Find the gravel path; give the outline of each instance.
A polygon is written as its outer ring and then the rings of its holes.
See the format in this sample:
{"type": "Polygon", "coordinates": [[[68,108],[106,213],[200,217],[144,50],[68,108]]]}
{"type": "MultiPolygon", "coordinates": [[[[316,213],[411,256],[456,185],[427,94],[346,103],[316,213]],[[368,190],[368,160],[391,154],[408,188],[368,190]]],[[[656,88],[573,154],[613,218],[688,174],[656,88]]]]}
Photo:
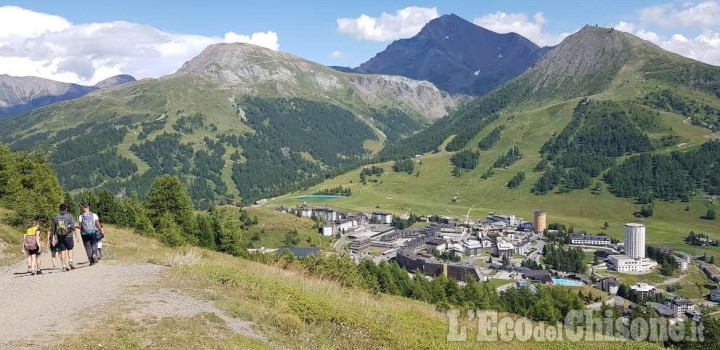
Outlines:
{"type": "Polygon", "coordinates": [[[43,274],[32,276],[26,273],[27,269],[25,261],[9,267],[0,268],[0,345],[0,349],[23,347],[35,348],[40,344],[45,344],[61,335],[82,331],[82,327],[104,315],[102,308],[104,303],[115,298],[122,293],[124,287],[150,281],[158,276],[163,267],[149,264],[122,265],[111,261],[103,261],[92,267],[88,266],[83,247],[76,245],[75,254],[77,269],[67,272],[51,269],[50,254],[41,254],[43,274]],[[31,338],[35,345],[28,343],[31,338]]]}

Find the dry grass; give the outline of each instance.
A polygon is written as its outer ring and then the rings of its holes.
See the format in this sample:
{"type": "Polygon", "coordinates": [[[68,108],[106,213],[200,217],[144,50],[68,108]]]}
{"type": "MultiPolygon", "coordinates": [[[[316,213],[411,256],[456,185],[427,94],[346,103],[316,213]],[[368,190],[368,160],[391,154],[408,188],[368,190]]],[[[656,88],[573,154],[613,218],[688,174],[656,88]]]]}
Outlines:
{"type": "Polygon", "coordinates": [[[193,247],[185,251],[180,251],[173,253],[167,253],[168,265],[171,267],[183,266],[188,265],[195,265],[201,262],[203,258],[203,253],[197,248],[193,247]]]}

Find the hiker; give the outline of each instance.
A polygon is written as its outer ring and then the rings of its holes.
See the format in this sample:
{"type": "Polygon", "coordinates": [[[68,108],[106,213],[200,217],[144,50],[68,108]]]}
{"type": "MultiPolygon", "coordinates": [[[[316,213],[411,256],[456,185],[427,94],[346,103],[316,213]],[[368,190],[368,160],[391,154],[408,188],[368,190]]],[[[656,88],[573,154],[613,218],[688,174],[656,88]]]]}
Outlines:
{"type": "Polygon", "coordinates": [[[85,249],[91,266],[98,262],[99,258],[98,245],[98,236],[104,237],[104,231],[97,215],[90,211],[89,204],[85,203],[81,205],[82,213],[78,218],[78,225],[85,249]]]}
{"type": "Polygon", "coordinates": [[[55,270],[56,268],[56,259],[58,251],[57,246],[57,245],[53,240],[54,236],[52,230],[47,231],[47,237],[46,250],[51,253],[51,257],[52,269],[55,270]]]}
{"type": "Polygon", "coordinates": [[[102,240],[104,237],[104,236],[99,229],[96,235],[98,252],[98,260],[101,260],[103,257],[103,252],[102,248],[103,244],[102,240]]]}
{"type": "Polygon", "coordinates": [[[51,231],[52,233],[51,241],[49,242],[59,254],[62,267],[62,271],[68,271],[75,268],[73,257],[73,253],[74,245],[77,240],[75,229],[75,225],[72,216],[67,211],[67,205],[64,203],[59,205],[59,214],[54,218],[51,231]]]}
{"type": "Polygon", "coordinates": [[[24,234],[21,246],[22,252],[27,255],[28,274],[35,275],[38,271],[38,256],[40,252],[40,236],[39,221],[32,221],[24,234]]]}

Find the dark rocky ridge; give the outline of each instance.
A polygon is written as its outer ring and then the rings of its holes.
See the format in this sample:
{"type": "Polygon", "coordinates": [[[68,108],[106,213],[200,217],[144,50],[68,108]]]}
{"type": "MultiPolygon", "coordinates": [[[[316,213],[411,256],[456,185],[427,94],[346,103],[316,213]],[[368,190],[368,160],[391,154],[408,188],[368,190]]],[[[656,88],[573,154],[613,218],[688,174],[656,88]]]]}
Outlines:
{"type": "Polygon", "coordinates": [[[479,96],[484,94],[503,83],[523,73],[551,48],[541,48],[521,35],[515,33],[499,34],[478,26],[451,13],[430,21],[415,37],[395,41],[384,50],[368,61],[355,68],[354,72],[365,73],[399,75],[418,80],[426,80],[433,83],[439,88],[448,92],[479,96]]]}

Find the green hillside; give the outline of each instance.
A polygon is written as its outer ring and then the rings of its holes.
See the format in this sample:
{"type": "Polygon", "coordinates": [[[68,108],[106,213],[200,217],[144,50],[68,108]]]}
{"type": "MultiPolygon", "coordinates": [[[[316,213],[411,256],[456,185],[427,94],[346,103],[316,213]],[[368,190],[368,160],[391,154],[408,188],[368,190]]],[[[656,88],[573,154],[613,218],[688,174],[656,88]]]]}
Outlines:
{"type": "Polygon", "coordinates": [[[173,74],[156,80],[148,79],[43,108],[0,122],[1,140],[16,150],[41,149],[48,154],[64,188],[71,191],[105,188],[119,194],[132,192],[145,193],[152,179],[161,174],[174,174],[183,177],[196,204],[206,208],[213,203],[247,203],[314,184],[340,169],[349,169],[366,160],[385,146],[422,128],[455,106],[455,99],[440,91],[431,84],[398,77],[342,73],[292,55],[243,44],[220,44],[211,46],[173,74]]]}
{"type": "MultiPolygon", "coordinates": [[[[531,218],[533,209],[547,210],[550,222],[562,222],[590,232],[602,232],[605,221],[609,223],[608,234],[621,239],[624,222],[643,220],[648,227],[648,241],[694,251],[682,241],[690,230],[716,235],[720,230],[720,221],[702,219],[709,208],[719,209],[715,197],[720,194],[720,150],[716,141],[720,136],[713,126],[718,117],[720,68],[693,61],[665,51],[632,35],[605,28],[587,27],[565,40],[529,71],[422,131],[381,151],[385,173],[362,185],[358,169],[339,176],[298,194],[305,194],[340,185],[352,188],[352,196],[323,203],[344,208],[369,211],[378,208],[399,213],[429,214],[480,217],[490,212],[501,212],[531,218]],[[459,150],[480,151],[479,162],[471,169],[453,165],[452,155],[459,150]],[[424,155],[412,174],[391,171],[393,160],[417,155],[424,155]],[[652,208],[653,215],[644,219],[634,216],[644,207],[652,208]],[[455,194],[461,200],[457,203],[450,203],[455,194]],[[506,186],[514,178],[513,188],[506,186]]],[[[292,205],[300,203],[292,193],[277,200],[278,204],[292,205]]]]}

